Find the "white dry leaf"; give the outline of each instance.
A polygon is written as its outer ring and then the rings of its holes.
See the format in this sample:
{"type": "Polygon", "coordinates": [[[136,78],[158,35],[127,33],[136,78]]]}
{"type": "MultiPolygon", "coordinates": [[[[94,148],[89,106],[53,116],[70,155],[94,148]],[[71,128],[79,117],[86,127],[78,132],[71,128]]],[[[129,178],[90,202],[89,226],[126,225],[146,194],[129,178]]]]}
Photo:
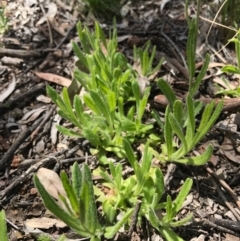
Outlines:
{"type": "Polygon", "coordinates": [[[164,0],[161,2],[160,11],[161,9],[161,13],[167,3],[171,1],[169,0],[164,0]]]}
{"type": "Polygon", "coordinates": [[[47,104],[51,103],[51,98],[48,97],[44,95],[40,95],[35,99],[38,100],[40,102],[46,103],[47,104]]]}
{"type": "Polygon", "coordinates": [[[2,102],[15,90],[16,84],[16,80],[14,74],[12,80],[10,83],[7,88],[3,90],[0,94],[0,102],[2,102]]]}
{"type": "Polygon", "coordinates": [[[143,95],[147,87],[149,87],[150,84],[147,77],[142,75],[139,75],[137,78],[138,83],[141,95],[143,95]]]}
{"type": "MultiPolygon", "coordinates": [[[[39,180],[49,194],[50,195],[52,196],[63,209],[67,211],[65,206],[64,204],[59,197],[59,195],[61,195],[65,197],[68,202],[68,200],[67,195],[63,186],[60,178],[57,173],[56,173],[53,171],[46,168],[40,168],[36,174],[39,180]]],[[[71,206],[70,203],[69,206],[71,206]]]]}
{"type": "Polygon", "coordinates": [[[57,173],[53,171],[46,168],[40,168],[37,173],[37,177],[38,177],[41,183],[49,194],[53,197],[58,200],[59,198],[59,194],[60,194],[66,197],[67,195],[65,191],[60,178],[57,173]]]}
{"type": "Polygon", "coordinates": [[[47,18],[54,18],[56,16],[57,12],[58,11],[57,6],[54,2],[50,2],[47,7],[48,7],[48,11],[45,15],[40,18],[36,24],[36,26],[38,26],[44,23],[45,21],[46,23],[47,18]]]}
{"type": "Polygon", "coordinates": [[[57,137],[58,131],[56,126],[60,124],[61,119],[62,119],[60,115],[56,114],[54,117],[51,128],[51,138],[50,136],[52,144],[56,145],[55,144],[57,143],[57,137]]]}
{"type": "Polygon", "coordinates": [[[41,140],[36,144],[35,149],[36,153],[38,154],[42,153],[45,149],[45,142],[42,140],[41,140]]]}
{"type": "Polygon", "coordinates": [[[35,228],[44,229],[48,229],[54,227],[54,226],[58,228],[65,228],[67,226],[63,221],[56,219],[44,217],[40,217],[42,218],[36,218],[28,219],[25,221],[25,225],[28,227],[35,228]]]}
{"type": "Polygon", "coordinates": [[[5,57],[1,58],[1,61],[3,64],[9,66],[7,65],[11,66],[9,65],[14,66],[20,66],[20,64],[24,62],[24,60],[20,58],[12,57],[3,56],[5,57]]]}

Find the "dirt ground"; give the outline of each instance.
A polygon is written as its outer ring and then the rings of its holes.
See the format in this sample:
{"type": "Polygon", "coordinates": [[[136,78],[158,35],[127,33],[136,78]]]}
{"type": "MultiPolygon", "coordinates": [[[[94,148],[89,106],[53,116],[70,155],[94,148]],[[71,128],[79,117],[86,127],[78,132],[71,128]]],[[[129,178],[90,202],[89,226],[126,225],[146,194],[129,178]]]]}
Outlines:
{"type": "MultiPolygon", "coordinates": [[[[46,93],[46,85],[50,85],[60,91],[62,87],[70,85],[73,71],[77,59],[73,54],[71,42],[77,38],[76,25],[78,20],[92,29],[96,20],[93,14],[86,15],[74,0],[68,1],[68,5],[62,0],[40,2],[36,0],[16,1],[4,1],[9,22],[9,29],[0,38],[0,204],[6,213],[10,240],[35,240],[42,233],[50,234],[54,238],[64,233],[71,240],[82,240],[77,236],[63,223],[55,219],[44,207],[42,201],[33,184],[32,177],[41,165],[58,172],[63,169],[68,171],[74,161],[83,162],[87,151],[83,144],[83,140],[76,140],[59,134],[55,126],[62,121],[56,112],[56,107],[46,93]],[[58,160],[56,163],[52,157],[58,160]]],[[[240,221],[239,182],[240,178],[239,115],[240,98],[226,98],[223,112],[215,125],[200,144],[199,151],[211,143],[214,147],[214,153],[206,166],[198,167],[179,165],[169,165],[163,166],[164,175],[170,174],[166,188],[168,194],[174,197],[178,192],[183,180],[190,176],[194,181],[193,187],[178,217],[183,216],[191,211],[194,217],[193,222],[174,231],[187,241],[240,241],[240,221]]],[[[126,1],[122,4],[121,15],[117,21],[119,51],[123,52],[131,62],[133,58],[133,45],[142,46],[149,40],[157,47],[157,59],[164,57],[165,61],[158,74],[157,78],[161,77],[170,83],[179,97],[185,98],[188,88],[188,73],[186,67],[186,48],[188,29],[184,8],[185,4],[182,0],[163,1],[126,1]]],[[[224,44],[221,29],[213,26],[208,36],[211,23],[200,19],[196,64],[201,67],[206,52],[211,53],[211,61],[197,97],[205,103],[216,98],[216,84],[223,86],[221,67],[228,63],[237,64],[234,49],[226,48],[216,54],[224,44]]],[[[153,80],[150,80],[153,89],[150,100],[158,111],[163,113],[166,106],[164,99],[153,80]]],[[[163,240],[154,230],[149,238],[143,228],[135,231],[131,240],[163,240]]],[[[215,8],[210,3],[202,6],[201,16],[210,19],[214,19],[215,8]]],[[[112,24],[100,17],[101,26],[107,34],[112,24]]],[[[238,75],[226,76],[233,87],[238,85],[238,75]]],[[[189,6],[189,13],[193,15],[196,5],[189,6]]],[[[95,157],[88,155],[90,161],[95,157]]]]}

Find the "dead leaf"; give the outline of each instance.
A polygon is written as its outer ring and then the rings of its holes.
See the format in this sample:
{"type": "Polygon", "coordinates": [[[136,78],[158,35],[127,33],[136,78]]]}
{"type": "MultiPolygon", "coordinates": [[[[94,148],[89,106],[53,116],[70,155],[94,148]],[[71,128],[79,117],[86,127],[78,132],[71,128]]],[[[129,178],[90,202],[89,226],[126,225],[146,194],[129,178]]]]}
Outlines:
{"type": "Polygon", "coordinates": [[[36,26],[38,26],[44,23],[44,21],[45,23],[48,17],[54,18],[56,16],[57,12],[58,11],[57,6],[54,2],[50,2],[47,7],[48,7],[48,11],[45,15],[40,18],[36,24],[36,26]]]}
{"type": "Polygon", "coordinates": [[[67,90],[71,103],[73,103],[73,100],[75,95],[79,95],[81,90],[82,84],[81,86],[80,82],[75,79],[73,79],[71,83],[68,87],[67,90]]]}
{"type": "Polygon", "coordinates": [[[145,90],[150,84],[147,77],[143,76],[144,75],[139,75],[137,78],[138,83],[141,95],[143,95],[145,91],[145,90]]]}
{"type": "Polygon", "coordinates": [[[39,95],[36,99],[37,100],[44,103],[48,104],[51,103],[51,98],[48,97],[43,95],[39,95]]]}
{"type": "Polygon", "coordinates": [[[125,35],[117,37],[117,42],[119,43],[124,41],[127,40],[133,36],[131,35],[125,35]]]}
{"type": "Polygon", "coordinates": [[[14,74],[12,80],[10,83],[7,88],[7,89],[4,90],[0,95],[0,102],[2,102],[15,90],[16,84],[16,80],[14,74]]]}
{"type": "Polygon", "coordinates": [[[20,124],[26,124],[31,122],[37,119],[41,114],[43,112],[46,110],[46,106],[43,106],[41,107],[28,112],[24,115],[20,121],[17,122],[20,124]]]}
{"type": "Polygon", "coordinates": [[[46,168],[40,168],[36,174],[39,179],[41,183],[49,194],[57,200],[59,200],[59,194],[60,194],[66,197],[67,195],[65,191],[60,178],[57,173],[56,173],[53,171],[46,168]]]}
{"type": "Polygon", "coordinates": [[[60,115],[56,114],[54,117],[51,128],[51,140],[52,144],[56,145],[55,144],[57,143],[57,135],[58,131],[56,127],[56,126],[60,124],[61,119],[62,119],[60,115]]]}
{"type": "Polygon", "coordinates": [[[1,62],[5,65],[10,66],[20,66],[20,64],[24,62],[24,60],[20,58],[12,57],[3,56],[5,57],[1,58],[1,62]]]}
{"type": "Polygon", "coordinates": [[[33,73],[38,76],[38,77],[47,81],[55,83],[65,87],[71,86],[70,85],[72,81],[66,78],[62,77],[61,76],[50,73],[36,72],[33,73]]]}
{"type": "Polygon", "coordinates": [[[213,78],[213,80],[214,82],[220,85],[226,89],[224,90],[235,90],[237,86],[235,86],[228,82],[228,83],[221,78],[220,78],[216,76],[213,78]]]}
{"type": "Polygon", "coordinates": [[[42,218],[36,218],[28,219],[25,221],[25,225],[32,228],[47,229],[51,228],[55,226],[58,228],[64,228],[68,226],[62,221],[57,219],[56,219],[44,217],[40,217],[42,218]]]}

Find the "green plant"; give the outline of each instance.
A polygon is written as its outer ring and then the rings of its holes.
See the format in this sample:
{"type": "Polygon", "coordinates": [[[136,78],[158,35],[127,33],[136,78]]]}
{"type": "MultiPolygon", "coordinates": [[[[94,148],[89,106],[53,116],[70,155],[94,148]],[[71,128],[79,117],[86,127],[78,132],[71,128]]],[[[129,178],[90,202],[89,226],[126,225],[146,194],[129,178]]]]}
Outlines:
{"type": "Polygon", "coordinates": [[[8,28],[7,23],[8,25],[8,20],[4,13],[4,8],[1,8],[0,6],[0,34],[3,34],[8,28]]]}
{"type": "Polygon", "coordinates": [[[70,182],[67,177],[65,172],[61,172],[61,181],[66,194],[60,193],[58,200],[54,200],[41,183],[37,175],[34,176],[34,183],[40,194],[46,207],[56,216],[83,237],[89,237],[93,240],[100,240],[102,236],[108,239],[112,238],[119,230],[124,225],[129,228],[130,218],[138,201],[142,199],[142,204],[139,212],[138,221],[140,225],[143,216],[169,241],[174,240],[171,238],[177,238],[177,240],[182,240],[171,228],[183,225],[191,219],[191,214],[178,222],[174,220],[191,188],[192,184],[191,180],[187,179],[177,197],[173,202],[169,195],[166,202],[160,202],[164,191],[164,186],[163,175],[160,169],[151,167],[152,155],[151,150],[150,152],[147,144],[144,149],[140,165],[128,141],[124,139],[123,141],[126,155],[127,158],[133,168],[134,173],[125,179],[122,176],[122,164],[118,163],[115,167],[111,160],[109,163],[110,175],[103,171],[99,172],[105,181],[101,184],[111,190],[107,194],[97,187],[93,185],[90,171],[87,165],[83,166],[82,170],[80,170],[77,163],[74,164],[72,170],[72,181],[70,182]],[[100,217],[97,212],[93,190],[98,199],[96,200],[102,204],[102,213],[100,217]],[[121,215],[121,219],[118,221],[117,215],[121,215]],[[158,216],[159,212],[162,215],[158,216]]]}
{"type": "Polygon", "coordinates": [[[96,205],[93,190],[93,185],[91,177],[91,173],[89,167],[84,164],[82,170],[80,170],[78,164],[74,163],[72,170],[72,182],[69,181],[67,175],[63,170],[61,173],[61,179],[63,187],[66,193],[66,197],[59,193],[59,201],[63,203],[63,206],[60,206],[58,202],[52,198],[50,194],[46,191],[45,187],[41,183],[37,175],[34,176],[34,181],[35,185],[43,200],[45,206],[57,217],[67,224],[71,228],[75,230],[78,234],[84,237],[88,237],[95,241],[100,240],[100,238],[103,234],[106,238],[112,238],[118,231],[128,220],[134,209],[130,209],[125,213],[124,213],[121,220],[112,224],[112,226],[105,226],[105,224],[101,225],[98,219],[96,205]]]}
{"type": "Polygon", "coordinates": [[[148,132],[152,129],[153,124],[143,124],[142,121],[150,92],[150,88],[146,88],[143,95],[142,95],[134,72],[128,64],[124,56],[117,51],[116,30],[109,41],[106,41],[104,34],[96,22],[95,33],[91,34],[87,28],[83,29],[80,23],[78,26],[78,31],[82,46],[82,50],[73,42],[73,47],[75,52],[81,62],[87,70],[87,73],[77,68],[74,75],[77,81],[84,87],[86,92],[82,99],[77,95],[71,98],[68,93],[67,89],[63,89],[62,96],[58,95],[54,89],[48,86],[46,91],[53,101],[59,108],[58,113],[65,119],[74,124],[79,130],[75,131],[70,130],[61,126],[57,127],[63,134],[76,137],[85,137],[95,148],[94,153],[98,152],[100,156],[104,156],[104,151],[115,152],[118,156],[122,157],[123,153],[122,136],[132,143],[136,140],[144,138],[148,132]],[[135,102],[129,109],[126,114],[124,107],[128,101],[135,102]]]}
{"type": "MultiPolygon", "coordinates": [[[[38,241],[51,241],[52,240],[49,236],[44,234],[45,235],[40,235],[37,240],[38,241]]],[[[62,235],[55,241],[65,241],[66,239],[67,238],[63,235],[62,235]]]]}
{"type": "MultiPolygon", "coordinates": [[[[221,69],[223,73],[230,74],[235,74],[239,76],[240,76],[240,33],[237,33],[236,37],[233,38],[228,41],[231,42],[235,44],[235,49],[237,60],[237,66],[231,65],[226,65],[221,69]]],[[[218,95],[228,95],[234,97],[239,97],[240,95],[240,87],[234,88],[236,89],[231,89],[231,88],[228,81],[224,78],[223,79],[225,85],[229,88],[225,89],[218,87],[220,90],[215,94],[218,95]]]]}
{"type": "Polygon", "coordinates": [[[163,57],[154,69],[153,67],[153,63],[156,53],[156,46],[153,46],[152,50],[151,51],[151,55],[149,55],[150,41],[148,41],[144,49],[141,48],[137,48],[135,45],[134,48],[134,52],[133,50],[134,56],[134,62],[140,62],[140,73],[138,74],[148,77],[155,73],[158,69],[159,70],[164,60],[163,57]]]}
{"type": "Polygon", "coordinates": [[[0,234],[0,240],[4,241],[8,241],[7,228],[5,218],[5,213],[3,209],[0,213],[0,231],[1,229],[0,234]]]}
{"type": "Polygon", "coordinates": [[[207,53],[205,59],[203,66],[200,71],[196,78],[195,79],[196,69],[195,65],[196,53],[197,44],[198,30],[199,15],[200,9],[200,1],[198,0],[197,3],[197,13],[195,18],[190,19],[187,13],[188,5],[188,0],[186,0],[186,13],[188,25],[189,33],[188,32],[187,51],[187,62],[189,78],[189,95],[194,96],[197,91],[198,90],[203,78],[206,73],[210,61],[210,57],[207,53]]]}
{"type": "Polygon", "coordinates": [[[197,128],[195,118],[202,108],[203,104],[199,101],[194,102],[190,94],[186,97],[186,105],[184,105],[182,101],[178,100],[177,99],[172,89],[164,80],[160,79],[158,83],[159,87],[162,91],[168,98],[170,105],[166,108],[165,115],[165,123],[163,124],[155,111],[153,114],[159,125],[164,131],[164,142],[161,146],[161,155],[156,154],[160,160],[165,161],[170,161],[194,165],[203,165],[208,161],[212,154],[212,147],[208,146],[207,150],[199,156],[195,157],[185,157],[201,140],[207,133],[214,124],[221,112],[223,106],[223,102],[219,103],[215,108],[214,100],[209,104],[207,104],[203,111],[200,123],[197,128]],[[173,136],[177,136],[178,142],[174,141],[173,136]]]}
{"type": "Polygon", "coordinates": [[[144,151],[142,157],[141,164],[139,164],[130,145],[127,140],[124,140],[124,146],[127,159],[130,163],[133,169],[134,174],[125,179],[122,176],[122,165],[118,163],[115,167],[111,161],[109,164],[110,175],[105,172],[101,171],[99,173],[105,181],[102,185],[110,189],[107,195],[95,186],[95,192],[97,196],[99,196],[97,200],[102,203],[103,210],[107,218],[107,222],[111,222],[116,219],[117,210],[125,211],[130,208],[135,207],[138,201],[141,200],[141,207],[139,213],[138,221],[141,223],[142,217],[147,218],[153,227],[157,229],[168,241],[177,240],[183,240],[171,229],[174,227],[181,226],[190,221],[192,214],[179,221],[174,221],[174,219],[181,208],[183,203],[191,188],[193,180],[187,179],[177,197],[173,202],[169,195],[166,202],[160,202],[164,191],[164,184],[163,175],[160,169],[152,167],[151,168],[152,154],[147,145],[145,145],[144,151]],[[160,218],[157,214],[161,213],[160,218]]]}
{"type": "MultiPolygon", "coordinates": [[[[163,142],[161,145],[160,155],[157,151],[154,151],[155,155],[162,161],[169,161],[195,165],[203,165],[208,161],[212,154],[212,147],[208,146],[207,150],[199,156],[195,157],[186,157],[207,133],[214,124],[222,110],[223,104],[221,101],[214,110],[214,102],[207,105],[204,109],[200,123],[198,127],[196,125],[196,117],[200,112],[203,106],[200,101],[194,101],[193,96],[196,93],[207,70],[210,59],[209,55],[207,53],[202,69],[195,79],[195,66],[196,46],[198,30],[197,27],[198,26],[199,10],[200,5],[198,0],[198,5],[196,18],[190,19],[187,17],[189,29],[189,33],[187,45],[187,56],[189,79],[189,93],[187,96],[185,105],[182,101],[178,100],[175,94],[169,85],[161,78],[158,82],[158,86],[169,101],[169,106],[167,106],[165,113],[165,120],[163,124],[157,113],[154,110],[153,115],[159,126],[164,132],[163,142]],[[177,136],[177,141],[173,139],[177,136]]],[[[186,1],[186,10],[188,6],[188,1],[186,1]]]]}

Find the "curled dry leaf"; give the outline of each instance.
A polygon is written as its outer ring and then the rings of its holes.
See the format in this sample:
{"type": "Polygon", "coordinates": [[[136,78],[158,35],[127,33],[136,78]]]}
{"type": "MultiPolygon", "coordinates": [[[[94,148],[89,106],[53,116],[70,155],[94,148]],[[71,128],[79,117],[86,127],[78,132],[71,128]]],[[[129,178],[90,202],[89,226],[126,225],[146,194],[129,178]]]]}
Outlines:
{"type": "Polygon", "coordinates": [[[1,92],[0,95],[0,102],[2,102],[15,90],[16,84],[16,80],[14,75],[12,79],[12,80],[8,86],[7,89],[3,90],[2,94],[1,92]]]}
{"type": "Polygon", "coordinates": [[[41,113],[45,111],[46,110],[46,106],[42,106],[42,107],[35,109],[26,113],[18,123],[21,124],[26,124],[35,120],[41,115],[41,113]]]}

